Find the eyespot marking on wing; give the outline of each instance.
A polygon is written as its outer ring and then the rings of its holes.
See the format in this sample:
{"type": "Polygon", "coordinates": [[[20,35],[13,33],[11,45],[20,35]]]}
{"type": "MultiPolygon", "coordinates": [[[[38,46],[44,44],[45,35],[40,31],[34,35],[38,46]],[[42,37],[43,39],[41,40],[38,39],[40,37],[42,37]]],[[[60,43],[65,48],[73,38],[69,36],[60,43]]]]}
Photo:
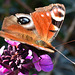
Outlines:
{"type": "Polygon", "coordinates": [[[64,11],[63,8],[60,6],[53,6],[53,8],[51,10],[51,15],[53,19],[57,21],[61,21],[64,20],[65,13],[65,9],[64,11]]]}
{"type": "Polygon", "coordinates": [[[30,15],[26,14],[15,14],[15,15],[17,18],[17,23],[18,23],[22,26],[27,29],[34,29],[35,27],[32,19],[30,15]]]}

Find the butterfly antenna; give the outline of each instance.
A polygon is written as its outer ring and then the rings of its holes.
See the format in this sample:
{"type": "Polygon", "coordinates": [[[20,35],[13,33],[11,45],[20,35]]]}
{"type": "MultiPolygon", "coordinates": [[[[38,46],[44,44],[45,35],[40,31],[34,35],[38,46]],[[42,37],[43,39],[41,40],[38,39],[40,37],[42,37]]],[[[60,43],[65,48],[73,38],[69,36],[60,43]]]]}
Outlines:
{"type": "Polygon", "coordinates": [[[75,40],[74,40],[64,43],[61,44],[54,47],[58,47],[58,46],[67,44],[75,41],[75,40]]]}
{"type": "Polygon", "coordinates": [[[53,49],[56,51],[69,61],[73,64],[75,65],[75,62],[74,62],[71,60],[58,50],[57,49],[53,49]]]}
{"type": "Polygon", "coordinates": [[[75,62],[74,62],[67,57],[61,52],[59,50],[55,49],[56,48],[52,46],[51,43],[49,43],[45,41],[50,47],[51,48],[60,54],[69,61],[73,64],[75,65],[75,62]]]}

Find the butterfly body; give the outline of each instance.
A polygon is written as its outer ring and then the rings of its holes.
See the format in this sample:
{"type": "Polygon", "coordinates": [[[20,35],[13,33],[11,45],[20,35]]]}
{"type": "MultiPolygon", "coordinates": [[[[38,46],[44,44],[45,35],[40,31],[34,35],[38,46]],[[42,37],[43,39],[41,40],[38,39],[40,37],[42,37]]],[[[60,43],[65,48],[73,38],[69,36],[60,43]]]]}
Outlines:
{"type": "Polygon", "coordinates": [[[55,48],[51,45],[51,43],[56,36],[59,31],[61,26],[64,19],[65,13],[65,7],[61,4],[51,4],[51,5],[44,7],[35,9],[37,10],[32,13],[29,14],[31,15],[25,14],[15,14],[15,16],[13,15],[10,16],[5,18],[3,22],[2,29],[0,32],[0,36],[1,36],[7,39],[14,40],[24,43],[28,44],[42,50],[47,51],[52,53],[55,51],[51,50],[55,48]]]}

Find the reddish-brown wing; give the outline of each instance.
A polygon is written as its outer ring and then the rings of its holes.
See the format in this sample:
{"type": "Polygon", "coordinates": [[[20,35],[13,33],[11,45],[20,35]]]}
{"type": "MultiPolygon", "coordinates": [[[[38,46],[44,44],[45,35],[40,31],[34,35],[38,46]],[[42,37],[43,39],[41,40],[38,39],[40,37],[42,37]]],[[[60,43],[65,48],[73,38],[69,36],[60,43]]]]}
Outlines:
{"type": "MultiPolygon", "coordinates": [[[[10,39],[22,42],[23,43],[25,43],[36,47],[42,50],[43,50],[53,53],[51,52],[55,52],[52,50],[50,50],[55,48],[50,44],[50,40],[53,40],[53,37],[56,36],[56,32],[59,32],[55,30],[58,30],[58,27],[52,23],[52,18],[56,20],[57,20],[58,17],[59,20],[62,19],[58,12],[53,11],[53,9],[56,9],[58,11],[57,9],[62,7],[59,7],[63,5],[59,4],[52,4],[50,5],[42,8],[36,9],[36,11],[30,14],[32,15],[29,17],[32,17],[34,24],[33,28],[34,27],[35,28],[29,29],[32,27],[29,27],[30,24],[28,24],[29,30],[28,28],[25,28],[27,24],[24,25],[18,22],[18,20],[17,20],[19,17],[13,16],[12,16],[5,18],[3,23],[2,30],[0,32],[0,36],[1,36],[7,39],[10,39]],[[52,10],[53,12],[55,15],[54,17],[51,13],[52,10]]],[[[27,18],[26,14],[24,18],[26,19],[27,18]]],[[[22,19],[24,15],[23,13],[21,19],[22,19]]],[[[32,22],[32,20],[29,21],[32,22]]],[[[21,14],[20,15],[18,14],[20,16],[21,14]]]]}
{"type": "Polygon", "coordinates": [[[35,27],[42,40],[47,42],[51,42],[56,36],[59,31],[61,26],[64,19],[65,13],[65,9],[64,5],[60,4],[51,4],[51,5],[41,8],[37,8],[35,12],[31,13],[31,16],[35,25],[35,27]]]}
{"type": "Polygon", "coordinates": [[[51,30],[55,30],[54,25],[53,27],[51,16],[50,11],[39,11],[41,12],[36,12],[32,13],[32,18],[34,22],[36,29],[38,33],[41,37],[41,39],[47,41],[47,40],[52,38],[55,33],[48,31],[51,30]],[[47,14],[48,14],[48,15],[47,16],[47,14]]]}

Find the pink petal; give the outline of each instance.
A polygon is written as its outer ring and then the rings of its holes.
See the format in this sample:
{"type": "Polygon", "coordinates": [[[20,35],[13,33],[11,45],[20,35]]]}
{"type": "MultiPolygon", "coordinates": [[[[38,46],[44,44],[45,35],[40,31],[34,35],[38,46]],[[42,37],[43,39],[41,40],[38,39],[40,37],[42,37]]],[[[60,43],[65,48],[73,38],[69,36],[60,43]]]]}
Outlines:
{"type": "Polygon", "coordinates": [[[42,58],[39,62],[42,70],[46,72],[48,72],[52,70],[53,68],[53,63],[50,57],[50,55],[49,57],[46,53],[45,55],[41,55],[41,59],[42,58]]]}
{"type": "Polygon", "coordinates": [[[20,44],[21,43],[17,41],[13,41],[5,39],[5,41],[13,46],[16,46],[20,44]]]}
{"type": "Polygon", "coordinates": [[[0,65],[0,68],[2,68],[2,65],[0,65]]]}
{"type": "Polygon", "coordinates": [[[39,58],[36,53],[33,52],[33,55],[34,57],[32,61],[37,71],[41,71],[41,68],[38,61],[39,61],[39,58]]]}
{"type": "Polygon", "coordinates": [[[5,46],[2,46],[0,49],[0,57],[2,55],[5,48],[5,46]]]}
{"type": "Polygon", "coordinates": [[[6,73],[8,70],[9,69],[4,68],[3,73],[6,73]]]}
{"type": "Polygon", "coordinates": [[[3,73],[7,72],[9,70],[0,65],[0,71],[3,73]]]}
{"type": "Polygon", "coordinates": [[[32,56],[28,56],[24,59],[32,59],[34,57],[32,56]]]}
{"type": "Polygon", "coordinates": [[[30,49],[28,52],[28,56],[32,56],[32,51],[30,49]]]}
{"type": "Polygon", "coordinates": [[[39,58],[35,52],[33,52],[33,55],[36,61],[40,60],[39,59],[39,58]]]}
{"type": "Polygon", "coordinates": [[[5,75],[1,72],[0,70],[0,75],[5,75]]]}
{"type": "Polygon", "coordinates": [[[32,51],[30,49],[28,52],[28,56],[24,59],[32,59],[33,58],[32,53],[32,51]]]}
{"type": "Polygon", "coordinates": [[[18,75],[25,75],[23,73],[19,72],[18,75]]]}

